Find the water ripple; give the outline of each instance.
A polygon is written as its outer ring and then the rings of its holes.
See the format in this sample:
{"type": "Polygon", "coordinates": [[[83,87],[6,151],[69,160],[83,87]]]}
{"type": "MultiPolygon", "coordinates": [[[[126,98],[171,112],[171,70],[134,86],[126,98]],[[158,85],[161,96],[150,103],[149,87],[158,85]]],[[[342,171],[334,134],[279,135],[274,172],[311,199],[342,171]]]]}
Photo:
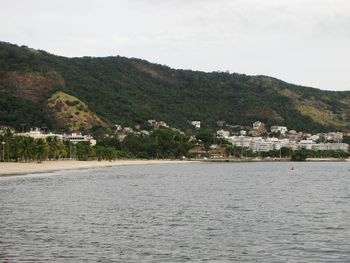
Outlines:
{"type": "Polygon", "coordinates": [[[82,171],[66,171],[48,175],[43,174],[23,177],[0,178],[0,261],[7,262],[201,262],[350,262],[350,204],[347,200],[350,195],[349,163],[272,163],[226,164],[187,164],[123,167],[115,167],[82,171]],[[290,173],[292,165],[296,170],[290,173]]]}

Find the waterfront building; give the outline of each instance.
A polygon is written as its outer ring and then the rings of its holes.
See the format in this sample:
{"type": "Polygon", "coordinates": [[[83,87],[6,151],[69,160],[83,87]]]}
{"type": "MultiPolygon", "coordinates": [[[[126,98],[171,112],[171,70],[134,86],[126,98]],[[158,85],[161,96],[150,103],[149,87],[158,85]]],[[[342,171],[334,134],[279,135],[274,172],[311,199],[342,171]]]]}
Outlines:
{"type": "Polygon", "coordinates": [[[85,142],[89,142],[91,146],[92,146],[96,145],[96,141],[92,136],[88,135],[83,135],[80,133],[70,133],[72,134],[67,134],[63,135],[63,140],[68,141],[74,143],[85,142]]]}
{"type": "Polygon", "coordinates": [[[323,151],[327,150],[344,151],[349,151],[349,145],[345,143],[319,143],[321,144],[316,144],[312,145],[312,150],[318,151],[316,150],[323,151]]]}
{"type": "Polygon", "coordinates": [[[251,146],[250,148],[255,152],[267,152],[271,150],[272,150],[272,143],[261,138],[254,138],[251,144],[251,146]]]}
{"type": "Polygon", "coordinates": [[[283,141],[280,140],[280,139],[272,137],[273,138],[268,138],[267,137],[266,142],[270,143],[272,150],[279,150],[281,149],[283,145],[283,141]]]}
{"type": "Polygon", "coordinates": [[[61,140],[63,139],[63,135],[50,133],[47,134],[42,131],[41,129],[37,128],[31,128],[29,132],[15,133],[15,136],[19,136],[30,137],[34,139],[42,139],[46,140],[49,137],[55,137],[61,140]]]}
{"type": "Polygon", "coordinates": [[[312,150],[312,148],[315,144],[315,142],[311,140],[301,140],[299,143],[299,148],[301,149],[305,149],[312,150]]]}
{"type": "Polygon", "coordinates": [[[232,136],[227,138],[227,140],[233,144],[233,146],[248,148],[252,147],[251,146],[252,140],[253,142],[253,137],[241,136],[232,136]]]}

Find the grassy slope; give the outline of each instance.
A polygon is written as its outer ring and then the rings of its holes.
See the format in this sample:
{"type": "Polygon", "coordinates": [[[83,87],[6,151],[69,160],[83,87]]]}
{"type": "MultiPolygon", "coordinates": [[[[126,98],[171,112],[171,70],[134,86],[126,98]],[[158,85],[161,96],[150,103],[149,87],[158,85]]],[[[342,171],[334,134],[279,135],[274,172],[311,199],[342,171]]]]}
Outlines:
{"type": "Polygon", "coordinates": [[[90,129],[94,126],[99,125],[104,126],[106,125],[97,115],[90,111],[86,104],[75,97],[60,91],[56,92],[48,99],[47,104],[48,108],[52,111],[56,121],[62,126],[66,126],[69,130],[76,131],[84,129],[90,129]]]}

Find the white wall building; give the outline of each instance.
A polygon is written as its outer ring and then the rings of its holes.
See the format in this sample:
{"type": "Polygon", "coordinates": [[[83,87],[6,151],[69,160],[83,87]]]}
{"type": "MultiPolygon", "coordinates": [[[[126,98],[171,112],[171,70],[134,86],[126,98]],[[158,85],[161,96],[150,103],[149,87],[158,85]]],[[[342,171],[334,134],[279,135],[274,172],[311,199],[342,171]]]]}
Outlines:
{"type": "Polygon", "coordinates": [[[343,133],[339,132],[330,132],[326,134],[326,140],[329,141],[333,141],[339,143],[342,141],[343,137],[343,133]]]}
{"type": "Polygon", "coordinates": [[[252,140],[253,142],[253,137],[239,136],[232,136],[227,138],[229,142],[230,142],[235,146],[239,147],[250,148],[251,146],[252,140]]]}
{"type": "Polygon", "coordinates": [[[83,135],[80,133],[74,133],[70,134],[67,134],[63,135],[63,139],[67,141],[69,141],[73,143],[84,142],[89,142],[92,146],[96,145],[96,141],[92,136],[88,135],[83,135]]]}
{"type": "Polygon", "coordinates": [[[313,135],[308,138],[308,140],[311,140],[315,142],[320,139],[320,135],[318,134],[314,135],[313,135]]]}
{"type": "Polygon", "coordinates": [[[283,141],[282,141],[277,138],[273,138],[275,137],[271,138],[267,138],[266,141],[271,144],[272,148],[272,150],[280,150],[283,146],[283,141]]]}
{"type": "Polygon", "coordinates": [[[245,130],[241,130],[240,133],[241,136],[246,136],[247,135],[247,131],[245,130]]]}
{"type": "Polygon", "coordinates": [[[55,137],[61,140],[63,139],[63,135],[50,133],[46,134],[42,132],[39,128],[33,128],[35,129],[31,129],[29,132],[21,133],[15,133],[16,136],[21,136],[30,137],[34,139],[42,139],[46,140],[49,137],[55,137]]]}
{"type": "Polygon", "coordinates": [[[228,138],[230,134],[229,135],[229,131],[227,131],[220,129],[222,130],[218,130],[217,132],[217,136],[221,138],[228,138]]]}
{"type": "Polygon", "coordinates": [[[258,121],[257,121],[253,123],[253,129],[255,130],[259,130],[263,124],[262,122],[258,121]]]}
{"type": "Polygon", "coordinates": [[[191,121],[191,125],[195,127],[196,129],[200,129],[201,127],[201,121],[191,121]]]}
{"type": "Polygon", "coordinates": [[[253,142],[252,140],[251,149],[255,152],[267,152],[271,150],[272,150],[272,143],[261,138],[254,138],[253,142]]]}
{"type": "Polygon", "coordinates": [[[284,136],[288,131],[287,127],[285,126],[272,126],[270,130],[272,132],[276,132],[274,133],[280,132],[282,136],[283,135],[284,136]]]}
{"type": "Polygon", "coordinates": [[[312,150],[313,145],[315,145],[315,142],[311,140],[301,140],[299,143],[299,148],[304,149],[312,150]]]}
{"type": "Polygon", "coordinates": [[[316,144],[312,146],[312,150],[320,150],[318,151],[332,150],[339,151],[337,150],[344,151],[349,151],[349,145],[345,143],[319,143],[321,144],[316,144]]]}

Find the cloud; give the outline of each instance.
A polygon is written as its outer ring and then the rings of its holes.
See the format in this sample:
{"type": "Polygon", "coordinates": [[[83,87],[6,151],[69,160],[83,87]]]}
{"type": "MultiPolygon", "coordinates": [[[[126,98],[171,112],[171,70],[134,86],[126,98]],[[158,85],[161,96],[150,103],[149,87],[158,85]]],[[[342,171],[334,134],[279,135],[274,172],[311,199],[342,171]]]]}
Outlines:
{"type": "Polygon", "coordinates": [[[346,58],[350,57],[350,26],[350,2],[346,0],[220,0],[103,0],[99,1],[89,0],[53,0],[49,1],[39,0],[24,1],[12,0],[2,4],[0,12],[0,39],[41,49],[60,55],[73,56],[89,55],[94,56],[123,55],[131,57],[139,57],[178,68],[188,68],[208,71],[217,70],[225,70],[250,74],[261,74],[275,76],[291,82],[327,89],[350,89],[345,73],[348,69],[346,58]]]}

